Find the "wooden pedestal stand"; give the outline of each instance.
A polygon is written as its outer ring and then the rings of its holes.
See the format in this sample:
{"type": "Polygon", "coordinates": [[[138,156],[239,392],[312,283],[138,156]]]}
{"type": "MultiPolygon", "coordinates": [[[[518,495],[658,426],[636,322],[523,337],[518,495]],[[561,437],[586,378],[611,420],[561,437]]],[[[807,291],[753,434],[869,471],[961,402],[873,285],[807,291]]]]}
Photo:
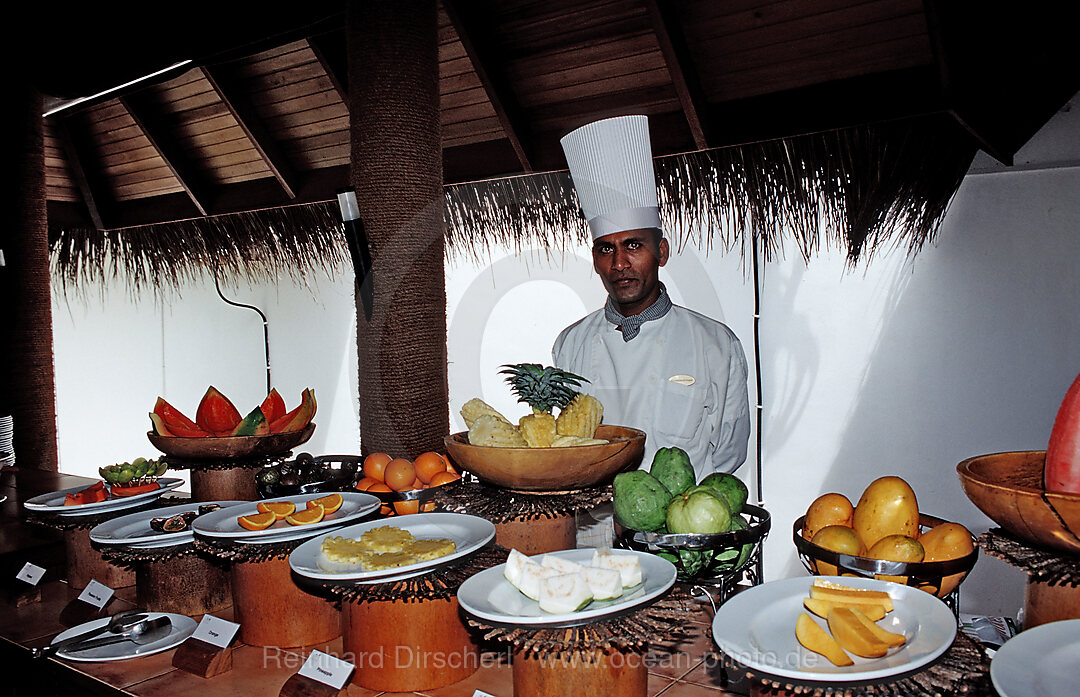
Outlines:
{"type": "Polygon", "coordinates": [[[464,680],[479,668],[479,651],[462,622],[456,597],[445,599],[425,599],[407,602],[403,600],[344,603],[343,652],[353,657],[356,668],[351,681],[362,687],[375,691],[406,692],[434,689],[464,680]]]}
{"type": "Polygon", "coordinates": [[[232,602],[230,587],[230,574],[224,566],[197,554],[187,554],[159,561],[147,561],[136,564],[135,580],[137,604],[149,610],[187,615],[211,613],[229,606],[232,602]]]}
{"type": "Polygon", "coordinates": [[[293,647],[317,644],[332,640],[341,634],[341,612],[328,600],[308,593],[297,586],[291,577],[287,557],[265,561],[237,562],[232,565],[231,580],[234,615],[234,621],[241,625],[240,636],[243,643],[255,646],[293,647]]]}
{"type": "Polygon", "coordinates": [[[644,657],[638,653],[623,653],[610,649],[593,651],[584,655],[579,652],[573,652],[568,655],[529,653],[518,651],[513,654],[513,671],[514,697],[563,697],[569,695],[602,695],[606,697],[646,697],[648,677],[644,657]]]}
{"type": "Polygon", "coordinates": [[[188,638],[174,653],[172,664],[177,669],[205,678],[209,678],[231,670],[232,666],[232,651],[231,647],[222,648],[198,639],[188,638]]]}
{"type": "Polygon", "coordinates": [[[347,693],[347,689],[337,690],[327,685],[298,674],[295,674],[288,679],[279,692],[279,697],[344,697],[347,693]]]}
{"type": "Polygon", "coordinates": [[[84,588],[93,578],[113,589],[131,586],[135,583],[135,571],[112,564],[105,560],[101,553],[91,546],[88,529],[64,529],[63,534],[66,551],[66,578],[70,586],[79,589],[84,588]]]}
{"type": "Polygon", "coordinates": [[[526,555],[531,555],[576,548],[576,523],[574,514],[571,513],[550,518],[544,517],[530,519],[516,518],[503,523],[496,523],[496,544],[508,549],[516,549],[526,555]]]}
{"type": "Polygon", "coordinates": [[[192,500],[199,501],[236,500],[253,501],[259,499],[255,476],[258,468],[244,467],[236,467],[225,469],[193,468],[191,470],[191,478],[192,500]]]}
{"type": "Polygon", "coordinates": [[[1047,583],[1038,581],[1029,576],[1025,590],[1023,626],[1025,630],[1043,624],[1059,620],[1080,619],[1080,586],[1073,586],[1062,584],[1052,586],[1047,583]]]}

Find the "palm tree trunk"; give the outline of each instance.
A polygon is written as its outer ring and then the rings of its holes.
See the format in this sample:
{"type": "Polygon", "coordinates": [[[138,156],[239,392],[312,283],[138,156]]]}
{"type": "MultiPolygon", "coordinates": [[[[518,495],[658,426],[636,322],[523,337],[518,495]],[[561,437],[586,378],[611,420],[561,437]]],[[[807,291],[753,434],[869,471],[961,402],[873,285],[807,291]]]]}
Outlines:
{"type": "Polygon", "coordinates": [[[16,78],[13,85],[9,85],[5,109],[11,124],[0,137],[0,158],[12,175],[5,184],[0,202],[0,249],[3,253],[3,263],[0,267],[0,416],[12,415],[14,427],[14,448],[19,466],[57,470],[57,443],[49,257],[47,229],[42,98],[32,87],[16,78]]]}
{"type": "Polygon", "coordinates": [[[427,450],[443,450],[442,439],[449,432],[447,371],[442,160],[439,106],[436,0],[352,1],[348,5],[347,31],[351,149],[351,180],[356,191],[361,216],[372,248],[374,297],[372,321],[366,321],[357,298],[357,330],[361,440],[362,453],[380,451],[411,458],[427,450]]]}

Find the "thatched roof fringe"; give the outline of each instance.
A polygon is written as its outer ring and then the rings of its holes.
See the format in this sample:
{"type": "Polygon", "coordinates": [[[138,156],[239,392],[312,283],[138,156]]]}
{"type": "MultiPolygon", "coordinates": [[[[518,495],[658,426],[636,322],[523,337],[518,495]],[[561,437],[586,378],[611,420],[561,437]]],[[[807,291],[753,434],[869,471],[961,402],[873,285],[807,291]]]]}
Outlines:
{"type": "MultiPolygon", "coordinates": [[[[975,154],[975,143],[947,117],[929,117],[657,158],[656,169],[662,223],[677,250],[691,242],[706,250],[715,242],[729,249],[756,236],[768,260],[777,257],[789,235],[807,260],[826,244],[845,249],[852,265],[885,247],[905,246],[915,254],[935,233],[975,154]]],[[[134,288],[147,284],[175,287],[208,271],[253,280],[289,275],[302,281],[311,269],[350,269],[336,203],[331,201],[108,231],[75,228],[53,229],[53,275],[65,286],[122,277],[134,288]]],[[[536,247],[552,254],[590,239],[568,172],[562,170],[445,187],[446,254],[479,261],[486,251],[499,247],[515,252],[536,247]]]]}

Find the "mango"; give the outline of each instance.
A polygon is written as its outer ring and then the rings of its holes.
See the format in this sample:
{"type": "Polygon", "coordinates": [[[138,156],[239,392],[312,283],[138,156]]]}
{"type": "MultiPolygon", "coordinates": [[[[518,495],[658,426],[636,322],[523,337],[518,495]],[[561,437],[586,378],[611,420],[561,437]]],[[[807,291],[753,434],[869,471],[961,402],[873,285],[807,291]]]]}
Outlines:
{"type": "Polygon", "coordinates": [[[896,476],[886,476],[876,479],[867,486],[855,507],[852,518],[852,525],[864,547],[869,550],[882,538],[891,535],[903,535],[917,539],[919,531],[919,511],[915,492],[905,480],[896,476]]]}
{"type": "Polygon", "coordinates": [[[891,648],[899,647],[906,643],[906,636],[889,631],[876,624],[876,622],[860,608],[849,608],[855,618],[875,636],[879,640],[891,648]]]}
{"type": "MultiPolygon", "coordinates": [[[[866,556],[875,559],[902,562],[922,562],[925,556],[923,548],[919,541],[909,536],[896,534],[886,536],[879,540],[867,551],[866,556]]],[[[875,574],[875,578],[902,584],[906,584],[908,577],[879,574],[875,574]]]]}
{"type": "Polygon", "coordinates": [[[853,665],[853,661],[845,652],[834,638],[822,628],[806,613],[800,613],[796,625],[796,637],[799,643],[810,651],[822,655],[836,666],[848,666],[853,665]]]}
{"type": "Polygon", "coordinates": [[[838,525],[851,527],[854,508],[849,499],[841,493],[830,492],[822,495],[815,499],[808,508],[804,521],[802,533],[805,539],[812,540],[818,531],[827,526],[838,525]]]}
{"type": "Polygon", "coordinates": [[[852,610],[842,607],[831,610],[828,615],[828,624],[829,630],[835,640],[844,650],[866,658],[877,658],[883,656],[888,652],[889,646],[882,641],[855,617],[852,610]]]}
{"type": "MultiPolygon", "coordinates": [[[[925,555],[922,561],[929,562],[952,560],[966,556],[974,550],[971,534],[967,528],[958,523],[946,522],[932,528],[921,535],[919,541],[924,549],[925,555]]],[[[936,589],[932,586],[927,586],[923,589],[940,597],[944,597],[957,587],[966,574],[958,573],[946,577],[942,579],[941,587],[936,589]]]]}
{"type": "MultiPolygon", "coordinates": [[[[852,528],[841,525],[830,525],[819,529],[810,542],[825,549],[854,556],[863,556],[864,550],[858,536],[852,528]]],[[[820,561],[815,561],[815,567],[818,573],[824,575],[840,575],[840,571],[836,565],[820,561]]]]}
{"type": "Polygon", "coordinates": [[[863,615],[875,621],[882,619],[887,615],[882,605],[878,604],[847,604],[837,601],[818,598],[805,598],[803,601],[803,606],[814,614],[824,619],[827,619],[829,611],[838,607],[846,607],[850,609],[859,609],[863,615]]]}
{"type": "Polygon", "coordinates": [[[886,592],[851,588],[842,588],[823,586],[816,583],[810,587],[810,597],[826,600],[849,605],[861,605],[865,604],[878,605],[886,612],[890,612],[894,609],[891,597],[886,592]]]}

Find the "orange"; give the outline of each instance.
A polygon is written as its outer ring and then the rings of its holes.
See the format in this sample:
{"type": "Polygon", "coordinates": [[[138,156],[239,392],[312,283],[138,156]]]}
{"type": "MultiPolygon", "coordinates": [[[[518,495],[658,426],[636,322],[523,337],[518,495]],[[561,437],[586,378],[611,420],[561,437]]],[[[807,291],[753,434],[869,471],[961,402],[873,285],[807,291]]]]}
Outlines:
{"type": "Polygon", "coordinates": [[[277,521],[285,518],[296,510],[296,506],[292,502],[286,501],[275,501],[265,502],[261,501],[257,503],[257,510],[262,513],[270,512],[274,514],[277,521]]]}
{"type": "Polygon", "coordinates": [[[330,514],[336,512],[343,505],[343,497],[338,493],[332,493],[328,495],[308,502],[306,507],[311,508],[317,505],[321,505],[323,507],[325,514],[330,514]]]}
{"type": "Polygon", "coordinates": [[[248,530],[255,531],[262,530],[267,528],[277,521],[277,516],[271,511],[267,511],[251,515],[238,517],[237,521],[240,526],[248,530]]]}
{"type": "Polygon", "coordinates": [[[377,480],[365,476],[356,482],[355,488],[360,491],[368,491],[371,486],[382,483],[377,480]]]}
{"type": "Polygon", "coordinates": [[[419,500],[412,500],[410,501],[397,501],[393,502],[393,507],[395,512],[400,515],[405,515],[418,513],[419,509],[419,500]]]}
{"type": "Polygon", "coordinates": [[[427,484],[425,484],[418,476],[409,488],[413,490],[417,490],[427,488],[427,484]]]}
{"type": "Polygon", "coordinates": [[[426,512],[430,512],[435,510],[436,506],[434,501],[428,501],[423,503],[421,507],[421,511],[426,512]]]}
{"type": "Polygon", "coordinates": [[[416,471],[417,477],[424,483],[429,483],[435,475],[446,471],[446,463],[442,456],[434,452],[425,452],[415,458],[413,463],[416,471]]]}
{"type": "Polygon", "coordinates": [[[384,480],[385,484],[395,491],[403,491],[409,489],[416,478],[415,469],[412,463],[408,460],[401,458],[397,458],[387,464],[384,473],[384,480]]]}
{"type": "Polygon", "coordinates": [[[460,479],[460,475],[447,472],[436,474],[429,483],[429,487],[441,486],[460,479]]]}
{"type": "Polygon", "coordinates": [[[323,519],[325,511],[321,505],[316,505],[302,510],[285,517],[286,522],[292,525],[305,525],[319,522],[323,519]]]}
{"type": "Polygon", "coordinates": [[[392,459],[388,454],[379,452],[369,454],[365,459],[362,468],[364,476],[380,482],[384,482],[384,472],[387,465],[392,459]]]}
{"type": "MultiPolygon", "coordinates": [[[[392,490],[385,484],[380,482],[372,485],[367,489],[367,492],[375,494],[380,493],[392,493],[392,490]]],[[[383,503],[379,512],[382,515],[391,515],[393,510],[389,504],[383,503]]]]}

